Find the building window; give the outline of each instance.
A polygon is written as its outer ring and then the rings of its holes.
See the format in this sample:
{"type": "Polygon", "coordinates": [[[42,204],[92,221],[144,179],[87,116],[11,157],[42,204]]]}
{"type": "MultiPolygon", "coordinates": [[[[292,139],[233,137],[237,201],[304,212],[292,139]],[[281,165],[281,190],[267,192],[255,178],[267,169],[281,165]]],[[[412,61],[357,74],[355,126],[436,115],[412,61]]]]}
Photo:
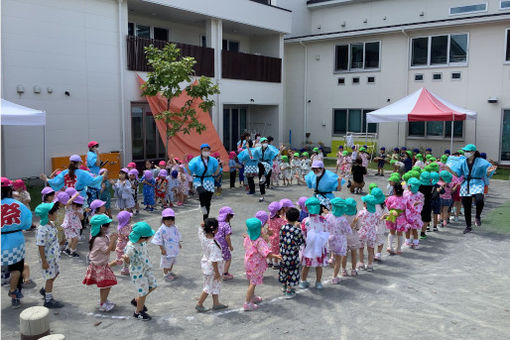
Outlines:
{"type": "Polygon", "coordinates": [[[374,76],[371,76],[367,77],[367,83],[375,83],[375,78],[374,76]]]}
{"type": "Polygon", "coordinates": [[[205,48],[206,46],[207,48],[207,40],[205,35],[202,35],[201,38],[201,44],[200,46],[205,48]]]}
{"type": "Polygon", "coordinates": [[[380,62],[380,42],[367,42],[363,43],[355,43],[347,45],[341,45],[335,46],[335,71],[354,71],[378,69],[380,62]]]}
{"type": "Polygon", "coordinates": [[[455,34],[436,36],[412,38],[411,43],[411,67],[430,66],[467,64],[468,44],[468,33],[463,33],[461,34],[455,34]]]}
{"type": "Polygon", "coordinates": [[[487,3],[482,3],[480,4],[476,4],[463,6],[453,7],[450,8],[449,13],[451,15],[458,15],[462,14],[471,13],[486,12],[487,10],[487,3]]]}
{"type": "Polygon", "coordinates": [[[460,80],[461,78],[461,72],[452,72],[451,76],[452,80],[460,80]]]}
{"type": "Polygon", "coordinates": [[[233,52],[239,52],[239,49],[240,45],[239,41],[225,40],[225,38],[222,42],[222,48],[223,50],[227,50],[233,52]]]}
{"type": "MultiPolygon", "coordinates": [[[[450,138],[451,134],[451,121],[442,122],[444,121],[433,121],[429,122],[410,122],[408,125],[408,137],[437,138],[450,138]]],[[[463,136],[464,121],[454,121],[454,138],[462,138],[463,136]]]]}
{"type": "Polygon", "coordinates": [[[415,81],[423,81],[423,74],[415,74],[415,81]]]}
{"type": "Polygon", "coordinates": [[[146,38],[151,38],[151,31],[150,26],[141,25],[137,24],[136,27],[136,35],[137,37],[146,38]]]}
{"type": "Polygon", "coordinates": [[[510,9],[510,0],[501,0],[500,5],[500,9],[510,9]]]}
{"type": "Polygon", "coordinates": [[[510,29],[507,29],[506,31],[506,35],[505,52],[505,60],[506,62],[510,62],[510,29]]]}
{"type": "MultiPolygon", "coordinates": [[[[366,114],[374,110],[371,109],[333,109],[333,135],[344,135],[348,133],[364,133],[367,131],[366,126],[366,114]]],[[[376,133],[377,129],[377,123],[368,123],[368,133],[376,133]]]]}
{"type": "Polygon", "coordinates": [[[133,103],[131,107],[132,143],[132,159],[137,161],[152,160],[165,158],[165,145],[160,135],[150,108],[148,104],[140,103],[133,103]]]}
{"type": "Polygon", "coordinates": [[[338,78],[338,85],[344,85],[345,83],[345,78],[338,78]]]}
{"type": "Polygon", "coordinates": [[[442,74],[440,73],[434,73],[433,76],[433,80],[441,80],[442,78],[442,74]]]}
{"type": "Polygon", "coordinates": [[[153,27],[153,35],[154,39],[164,41],[168,41],[168,29],[156,27],[153,27]]]}
{"type": "Polygon", "coordinates": [[[169,37],[169,30],[165,28],[156,27],[145,25],[133,23],[128,23],[128,35],[133,36],[150,39],[160,40],[164,41],[168,41],[169,37]]]}
{"type": "Polygon", "coordinates": [[[352,79],[352,83],[355,84],[359,84],[360,82],[360,78],[358,77],[353,77],[352,79]]]}

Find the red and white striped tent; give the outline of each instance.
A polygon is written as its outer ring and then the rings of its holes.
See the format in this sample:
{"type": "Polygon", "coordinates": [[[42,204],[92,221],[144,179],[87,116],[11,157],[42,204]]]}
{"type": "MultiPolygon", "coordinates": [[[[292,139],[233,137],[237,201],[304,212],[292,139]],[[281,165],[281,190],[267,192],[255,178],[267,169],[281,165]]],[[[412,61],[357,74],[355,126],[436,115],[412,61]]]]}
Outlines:
{"type": "MultiPolygon", "coordinates": [[[[419,90],[401,99],[394,103],[367,114],[367,123],[402,122],[446,121],[477,120],[477,113],[467,109],[458,106],[440,97],[424,88],[420,88],[419,90]]],[[[451,127],[451,149],[453,149],[453,131],[454,125],[452,122],[451,127]]]]}

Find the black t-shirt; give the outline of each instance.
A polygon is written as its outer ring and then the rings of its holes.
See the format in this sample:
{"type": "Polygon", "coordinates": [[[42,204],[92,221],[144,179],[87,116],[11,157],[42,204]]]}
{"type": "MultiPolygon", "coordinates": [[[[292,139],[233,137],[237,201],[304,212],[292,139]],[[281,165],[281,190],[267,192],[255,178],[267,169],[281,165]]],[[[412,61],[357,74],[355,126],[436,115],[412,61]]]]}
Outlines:
{"type": "Polygon", "coordinates": [[[366,173],[366,168],[361,165],[356,165],[358,164],[354,165],[353,165],[352,169],[353,179],[356,183],[360,183],[364,182],[364,176],[367,172],[366,173]]]}

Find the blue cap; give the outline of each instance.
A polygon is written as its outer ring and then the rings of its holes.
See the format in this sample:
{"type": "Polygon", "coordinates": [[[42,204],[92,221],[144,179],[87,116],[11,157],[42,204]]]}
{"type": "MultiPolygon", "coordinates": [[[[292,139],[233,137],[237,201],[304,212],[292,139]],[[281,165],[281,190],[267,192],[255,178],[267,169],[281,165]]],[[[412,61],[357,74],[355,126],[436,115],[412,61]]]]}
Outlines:
{"type": "Polygon", "coordinates": [[[202,150],[204,148],[209,148],[210,150],[210,145],[206,143],[205,143],[200,146],[200,150],[202,150]]]}
{"type": "Polygon", "coordinates": [[[396,146],[393,150],[397,152],[398,150],[399,152],[399,148],[397,147],[396,146]]]}
{"type": "Polygon", "coordinates": [[[430,151],[431,153],[432,149],[431,148],[427,148],[426,151],[430,151]]]}
{"type": "Polygon", "coordinates": [[[405,146],[401,148],[401,150],[406,151],[407,149],[405,146]]]}
{"type": "Polygon", "coordinates": [[[483,153],[480,153],[480,157],[484,159],[488,158],[487,157],[487,154],[485,152],[481,152],[483,153]]]}
{"type": "Polygon", "coordinates": [[[414,148],[413,151],[414,152],[419,153],[419,149],[418,148],[414,148]]]}
{"type": "Polygon", "coordinates": [[[386,150],[386,148],[384,146],[379,149],[381,150],[386,150]]]}
{"type": "Polygon", "coordinates": [[[444,154],[451,154],[450,150],[448,149],[447,148],[444,152],[444,154]]]}

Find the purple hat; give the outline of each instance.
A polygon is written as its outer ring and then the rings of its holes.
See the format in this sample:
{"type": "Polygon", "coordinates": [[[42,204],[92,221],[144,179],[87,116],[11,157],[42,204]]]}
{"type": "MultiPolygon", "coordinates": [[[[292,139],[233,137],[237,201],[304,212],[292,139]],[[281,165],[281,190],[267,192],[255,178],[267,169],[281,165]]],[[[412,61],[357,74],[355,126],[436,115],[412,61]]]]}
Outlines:
{"type": "Polygon", "coordinates": [[[312,168],[324,168],[324,164],[323,162],[319,160],[314,160],[312,164],[312,168]]]}
{"type": "Polygon", "coordinates": [[[292,201],[290,199],[284,198],[285,199],[281,199],[280,202],[284,208],[289,208],[294,207],[294,205],[292,201]]]}
{"type": "Polygon", "coordinates": [[[169,208],[167,208],[162,211],[162,217],[175,217],[175,213],[173,209],[169,208]]]}
{"type": "Polygon", "coordinates": [[[80,156],[76,154],[74,154],[70,156],[69,160],[73,162],[82,162],[82,160],[80,156]]]}
{"type": "Polygon", "coordinates": [[[44,202],[46,196],[55,192],[53,189],[54,188],[48,187],[44,187],[41,192],[42,196],[42,201],[44,202]]]}
{"type": "Polygon", "coordinates": [[[106,204],[106,202],[98,199],[91,201],[90,208],[91,210],[95,210],[102,206],[106,204]]]}
{"type": "Polygon", "coordinates": [[[117,214],[118,226],[118,230],[119,230],[123,227],[128,224],[133,214],[127,211],[122,211],[117,214]]]}
{"type": "Polygon", "coordinates": [[[74,203],[82,205],[84,204],[84,197],[80,195],[76,197],[73,202],[74,203]]]}
{"type": "Polygon", "coordinates": [[[139,174],[138,170],[136,169],[131,169],[128,174],[131,175],[138,176],[139,174]]]}
{"type": "Polygon", "coordinates": [[[69,202],[70,197],[66,192],[60,191],[56,194],[56,197],[57,201],[63,204],[67,204],[68,200],[69,202]]]}
{"type": "Polygon", "coordinates": [[[268,220],[269,216],[268,216],[267,212],[263,211],[258,211],[255,216],[258,219],[262,222],[262,225],[266,224],[268,220]]]}
{"type": "Polygon", "coordinates": [[[218,215],[218,221],[223,222],[225,222],[228,215],[235,215],[233,210],[231,207],[225,206],[221,208],[220,209],[218,215]]]}
{"type": "Polygon", "coordinates": [[[283,207],[281,201],[276,201],[269,204],[268,209],[270,213],[270,217],[273,218],[282,208],[283,207]]]}
{"type": "Polygon", "coordinates": [[[144,172],[144,176],[146,180],[151,180],[153,177],[153,175],[151,171],[149,170],[145,170],[144,172]]]}
{"type": "Polygon", "coordinates": [[[163,169],[161,169],[158,175],[158,177],[165,177],[165,179],[168,175],[168,174],[167,170],[163,169]]]}
{"type": "Polygon", "coordinates": [[[120,169],[120,172],[124,172],[126,175],[129,174],[129,169],[127,168],[124,168],[120,169]]]}
{"type": "Polygon", "coordinates": [[[65,191],[65,193],[67,193],[70,197],[74,196],[77,192],[77,190],[72,187],[68,187],[65,191]]]}
{"type": "Polygon", "coordinates": [[[305,203],[308,198],[303,196],[304,197],[300,197],[296,203],[301,209],[301,210],[305,210],[306,212],[306,208],[305,203]]]}

